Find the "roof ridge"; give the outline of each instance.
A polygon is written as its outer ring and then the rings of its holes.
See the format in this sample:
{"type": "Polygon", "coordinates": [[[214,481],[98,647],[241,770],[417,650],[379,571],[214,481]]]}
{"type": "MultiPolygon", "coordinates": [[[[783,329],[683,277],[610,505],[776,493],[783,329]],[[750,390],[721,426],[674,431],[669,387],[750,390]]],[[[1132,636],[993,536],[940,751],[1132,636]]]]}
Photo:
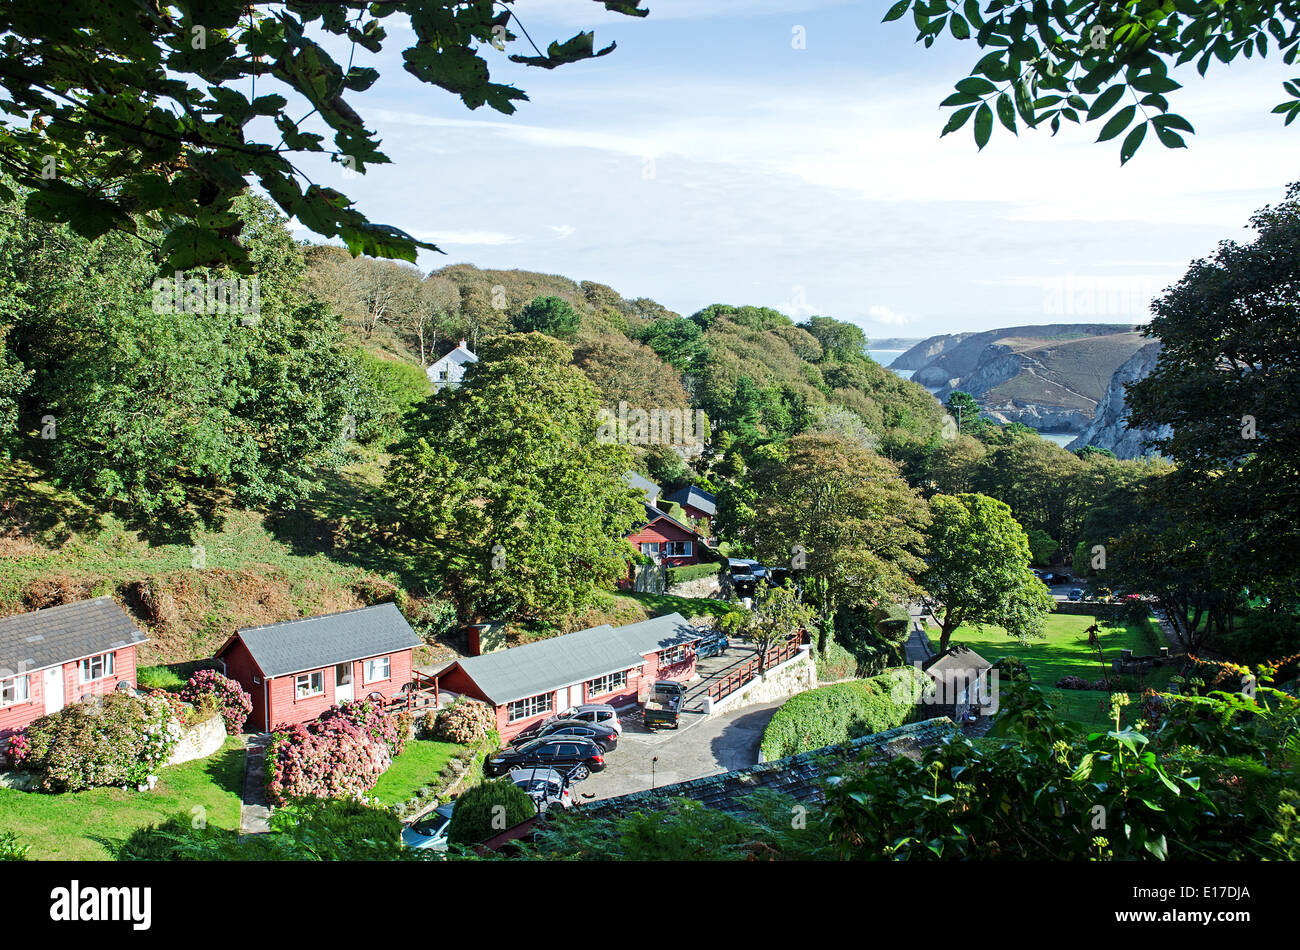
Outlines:
{"type": "Polygon", "coordinates": [[[261,625],[254,627],[237,628],[236,632],[241,634],[269,629],[275,627],[283,627],[305,622],[337,617],[379,608],[390,606],[401,611],[392,600],[357,608],[350,608],[346,610],[298,618],[261,625]]]}

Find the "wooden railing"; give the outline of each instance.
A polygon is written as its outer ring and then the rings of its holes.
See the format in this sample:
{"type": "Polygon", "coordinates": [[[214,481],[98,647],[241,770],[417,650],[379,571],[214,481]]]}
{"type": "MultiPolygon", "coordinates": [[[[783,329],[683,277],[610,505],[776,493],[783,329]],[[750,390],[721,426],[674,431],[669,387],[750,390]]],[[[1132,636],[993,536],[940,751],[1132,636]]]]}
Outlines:
{"type": "Polygon", "coordinates": [[[418,707],[430,706],[436,710],[440,696],[440,690],[438,678],[412,670],[410,684],[393,696],[382,700],[381,705],[385,714],[403,710],[413,710],[418,707]]]}
{"type": "Polygon", "coordinates": [[[761,664],[759,656],[755,656],[723,677],[708,689],[707,695],[716,702],[724,698],[750,682],[758,675],[760,668],[770,669],[792,658],[799,653],[803,638],[802,631],[784,642],[768,649],[765,656],[765,664],[761,664]]]}

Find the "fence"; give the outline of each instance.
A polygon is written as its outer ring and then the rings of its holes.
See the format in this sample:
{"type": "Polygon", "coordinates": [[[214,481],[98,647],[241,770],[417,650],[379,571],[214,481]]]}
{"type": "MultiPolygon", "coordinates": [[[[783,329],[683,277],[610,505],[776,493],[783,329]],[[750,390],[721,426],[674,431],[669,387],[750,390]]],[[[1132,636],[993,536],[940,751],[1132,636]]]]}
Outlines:
{"type": "Polygon", "coordinates": [[[708,689],[708,697],[717,702],[744,686],[758,675],[760,668],[769,669],[798,655],[804,636],[802,631],[782,643],[768,649],[765,656],[765,663],[760,664],[760,658],[755,656],[741,666],[729,673],[708,689]]]}

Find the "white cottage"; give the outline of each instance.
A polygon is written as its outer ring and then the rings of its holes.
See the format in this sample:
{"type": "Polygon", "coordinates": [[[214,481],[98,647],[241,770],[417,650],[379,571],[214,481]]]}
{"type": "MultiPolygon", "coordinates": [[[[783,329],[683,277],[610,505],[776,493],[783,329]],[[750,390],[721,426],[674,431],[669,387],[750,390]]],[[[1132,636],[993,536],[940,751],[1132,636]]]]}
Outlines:
{"type": "Polygon", "coordinates": [[[435,391],[440,391],[443,387],[460,385],[466,365],[478,362],[478,357],[466,347],[466,342],[463,338],[456,347],[426,369],[427,375],[435,391]]]}

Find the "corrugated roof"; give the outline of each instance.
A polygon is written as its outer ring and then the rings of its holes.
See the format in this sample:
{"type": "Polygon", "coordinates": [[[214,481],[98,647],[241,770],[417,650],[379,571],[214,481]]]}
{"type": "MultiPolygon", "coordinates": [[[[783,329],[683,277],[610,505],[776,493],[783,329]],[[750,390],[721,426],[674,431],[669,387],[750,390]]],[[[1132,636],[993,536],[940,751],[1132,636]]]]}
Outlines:
{"type": "Polygon", "coordinates": [[[939,743],[956,733],[956,726],[947,718],[934,718],[815,750],[737,770],[580,805],[578,809],[585,815],[597,817],[617,817],[634,811],[667,807],[673,798],[685,797],[722,811],[742,814],[746,809],[743,798],[755,790],[768,789],[788,795],[798,802],[813,803],[823,800],[822,783],[857,767],[865,754],[867,766],[878,765],[904,754],[919,759],[925,748],[939,743]]]}
{"type": "Polygon", "coordinates": [[[702,634],[677,613],[616,628],[604,625],[480,656],[464,658],[456,662],[492,703],[499,705],[639,665],[646,654],[702,638],[702,634]]]}
{"type": "Polygon", "coordinates": [[[666,496],[665,500],[679,504],[685,507],[692,507],[712,517],[716,514],[716,499],[714,495],[693,485],[686,488],[680,489],[666,496]]]}
{"type": "Polygon", "coordinates": [[[648,479],[634,472],[625,472],[623,477],[630,487],[642,491],[645,495],[646,503],[651,506],[655,504],[660,492],[660,487],[648,479]]]}
{"type": "Polygon", "coordinates": [[[147,641],[146,635],[138,630],[133,619],[108,596],[67,604],[18,615],[0,620],[0,674],[12,675],[21,671],[28,672],[147,641]]]}
{"type": "Polygon", "coordinates": [[[369,607],[241,630],[237,634],[266,676],[279,676],[409,649],[422,644],[394,603],[384,603],[369,607]]]}

